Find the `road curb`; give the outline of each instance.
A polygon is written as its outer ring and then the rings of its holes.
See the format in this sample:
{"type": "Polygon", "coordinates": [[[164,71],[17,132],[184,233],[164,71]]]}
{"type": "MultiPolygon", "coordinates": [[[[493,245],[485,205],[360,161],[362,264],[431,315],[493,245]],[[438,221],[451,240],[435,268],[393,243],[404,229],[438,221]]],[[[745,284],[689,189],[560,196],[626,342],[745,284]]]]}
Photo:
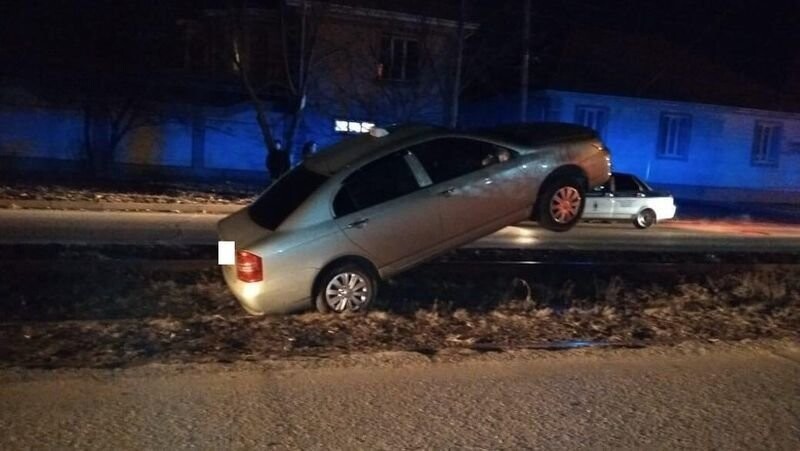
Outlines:
{"type": "Polygon", "coordinates": [[[153,212],[194,213],[221,214],[230,214],[244,207],[243,205],[229,204],[201,204],[179,203],[175,202],[167,203],[123,202],[95,201],[74,201],[22,200],[0,199],[0,208],[11,209],[69,210],[104,211],[130,211],[153,212]]]}

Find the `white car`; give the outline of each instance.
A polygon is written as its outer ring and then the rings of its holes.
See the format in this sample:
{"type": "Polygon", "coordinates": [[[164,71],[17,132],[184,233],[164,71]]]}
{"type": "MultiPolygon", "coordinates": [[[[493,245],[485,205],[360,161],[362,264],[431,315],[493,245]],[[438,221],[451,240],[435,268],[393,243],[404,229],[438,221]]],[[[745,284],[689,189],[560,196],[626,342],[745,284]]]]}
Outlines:
{"type": "Polygon", "coordinates": [[[631,221],[635,227],[642,229],[650,227],[660,221],[671,219],[675,216],[676,208],[673,197],[669,192],[656,191],[634,175],[614,172],[606,183],[593,189],[587,193],[585,208],[582,215],[583,220],[593,220],[631,221]]]}

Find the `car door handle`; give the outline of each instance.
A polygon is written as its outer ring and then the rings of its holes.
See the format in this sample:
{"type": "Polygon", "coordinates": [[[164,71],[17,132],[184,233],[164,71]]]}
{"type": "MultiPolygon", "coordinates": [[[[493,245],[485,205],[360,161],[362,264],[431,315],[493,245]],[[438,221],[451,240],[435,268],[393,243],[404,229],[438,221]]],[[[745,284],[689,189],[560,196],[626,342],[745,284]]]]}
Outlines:
{"type": "Polygon", "coordinates": [[[451,187],[447,189],[440,192],[439,191],[439,195],[446,197],[451,197],[455,192],[456,191],[454,187],[451,187]]]}
{"type": "Polygon", "coordinates": [[[356,228],[360,229],[364,227],[369,221],[369,219],[368,218],[364,218],[353,222],[348,224],[346,228],[356,228]]]}
{"type": "Polygon", "coordinates": [[[488,185],[493,183],[493,180],[491,178],[487,177],[483,179],[484,183],[484,184],[488,185]]]}

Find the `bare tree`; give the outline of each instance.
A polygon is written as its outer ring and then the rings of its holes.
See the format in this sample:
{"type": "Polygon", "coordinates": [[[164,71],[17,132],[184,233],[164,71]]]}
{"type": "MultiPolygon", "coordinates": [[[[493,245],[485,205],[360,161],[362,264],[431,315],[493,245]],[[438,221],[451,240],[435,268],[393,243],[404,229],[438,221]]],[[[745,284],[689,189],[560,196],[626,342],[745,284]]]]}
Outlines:
{"type": "Polygon", "coordinates": [[[96,77],[86,79],[80,94],[84,120],[83,128],[85,149],[90,169],[95,176],[102,178],[108,176],[115,152],[129,134],[139,128],[166,124],[166,115],[161,106],[150,99],[150,89],[140,84],[124,85],[106,84],[104,80],[96,77]]]}
{"type": "Polygon", "coordinates": [[[324,19],[327,8],[327,3],[300,0],[293,2],[281,2],[277,14],[278,34],[265,37],[269,39],[280,39],[283,76],[280,80],[258,80],[252,76],[255,68],[245,45],[249,33],[269,33],[269,29],[261,30],[251,29],[249,22],[249,11],[245,1],[230,9],[232,20],[231,44],[233,61],[242,84],[256,112],[256,119],[268,152],[274,151],[278,138],[283,139],[284,147],[290,152],[293,147],[297,131],[302,121],[309,90],[309,82],[315,63],[316,44],[320,25],[324,19]],[[277,85],[284,111],[282,121],[284,125],[282,134],[277,131],[277,124],[271,119],[270,112],[276,109],[275,89],[269,89],[265,84],[277,85]]]}

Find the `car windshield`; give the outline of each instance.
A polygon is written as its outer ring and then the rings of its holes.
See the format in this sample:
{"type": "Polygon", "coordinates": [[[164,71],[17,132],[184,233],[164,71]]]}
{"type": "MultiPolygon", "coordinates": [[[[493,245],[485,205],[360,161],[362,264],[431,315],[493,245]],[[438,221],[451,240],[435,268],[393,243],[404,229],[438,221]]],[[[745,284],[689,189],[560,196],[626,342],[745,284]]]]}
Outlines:
{"type": "Polygon", "coordinates": [[[299,165],[269,187],[249,208],[249,215],[256,224],[267,229],[274,230],[314,192],[326,181],[327,177],[310,170],[303,165],[299,165]]]}

